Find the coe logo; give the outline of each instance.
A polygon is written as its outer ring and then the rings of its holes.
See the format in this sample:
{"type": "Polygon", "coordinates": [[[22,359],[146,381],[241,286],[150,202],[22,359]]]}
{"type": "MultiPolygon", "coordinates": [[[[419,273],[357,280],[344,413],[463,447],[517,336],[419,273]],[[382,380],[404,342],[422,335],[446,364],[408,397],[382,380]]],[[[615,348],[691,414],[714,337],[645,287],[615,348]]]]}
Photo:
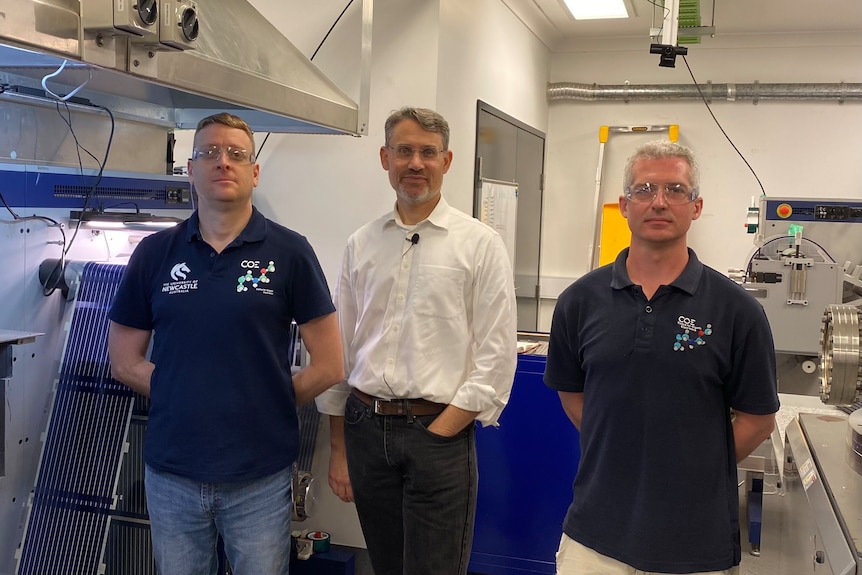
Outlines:
{"type": "Polygon", "coordinates": [[[255,269],[260,268],[260,264],[259,260],[243,260],[240,264],[242,268],[247,269],[255,269]]]}
{"type": "Polygon", "coordinates": [[[683,333],[676,333],[673,345],[674,351],[694,350],[696,346],[702,346],[706,345],[706,337],[711,336],[713,332],[712,325],[708,323],[704,328],[698,327],[694,319],[680,315],[678,318],[678,325],[681,329],[683,333]]]}

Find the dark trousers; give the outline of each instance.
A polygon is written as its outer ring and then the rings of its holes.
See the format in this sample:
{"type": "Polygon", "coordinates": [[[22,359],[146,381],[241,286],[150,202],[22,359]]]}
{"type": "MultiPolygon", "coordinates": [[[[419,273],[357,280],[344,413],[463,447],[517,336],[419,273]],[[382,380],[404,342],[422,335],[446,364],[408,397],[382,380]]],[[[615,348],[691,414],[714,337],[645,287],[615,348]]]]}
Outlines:
{"type": "Polygon", "coordinates": [[[414,417],[374,414],[371,408],[352,395],[348,398],[345,414],[345,437],[348,467],[355,503],[375,575],[463,575],[467,572],[473,535],[478,479],[475,445],[475,424],[471,424],[454,437],[448,438],[430,433],[427,429],[436,415],[414,417]]]}

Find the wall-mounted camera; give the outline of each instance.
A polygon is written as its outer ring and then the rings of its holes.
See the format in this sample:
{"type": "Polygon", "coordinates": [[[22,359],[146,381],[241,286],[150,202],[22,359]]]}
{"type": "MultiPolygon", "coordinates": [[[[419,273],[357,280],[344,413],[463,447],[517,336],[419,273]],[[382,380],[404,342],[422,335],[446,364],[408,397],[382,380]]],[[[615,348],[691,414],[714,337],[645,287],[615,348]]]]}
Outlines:
{"type": "Polygon", "coordinates": [[[110,36],[130,36],[140,38],[157,38],[159,27],[158,0],[81,0],[81,9],[82,27],[86,33],[98,35],[102,34],[110,36]]]}
{"type": "Polygon", "coordinates": [[[160,43],[175,49],[185,50],[194,48],[200,32],[199,12],[197,4],[192,0],[163,0],[161,4],[161,14],[159,20],[158,38],[160,43]]]}

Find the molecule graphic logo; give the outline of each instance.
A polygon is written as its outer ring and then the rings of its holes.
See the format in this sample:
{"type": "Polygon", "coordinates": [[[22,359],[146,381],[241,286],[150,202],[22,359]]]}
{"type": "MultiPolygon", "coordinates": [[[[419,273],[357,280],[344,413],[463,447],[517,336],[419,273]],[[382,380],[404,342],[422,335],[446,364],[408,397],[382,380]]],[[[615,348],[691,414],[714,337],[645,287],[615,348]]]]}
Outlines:
{"type": "Polygon", "coordinates": [[[269,261],[268,266],[259,268],[259,274],[256,278],[252,270],[247,270],[245,274],[238,277],[237,292],[241,293],[247,291],[248,291],[248,283],[255,289],[259,289],[270,282],[268,275],[275,272],[275,266],[273,261],[269,261]]]}
{"type": "Polygon", "coordinates": [[[673,345],[674,351],[684,351],[693,349],[697,346],[701,346],[706,345],[706,337],[711,336],[713,332],[712,326],[709,322],[704,328],[699,327],[696,321],[681,315],[678,319],[678,324],[683,332],[675,334],[675,341],[673,345]]]}

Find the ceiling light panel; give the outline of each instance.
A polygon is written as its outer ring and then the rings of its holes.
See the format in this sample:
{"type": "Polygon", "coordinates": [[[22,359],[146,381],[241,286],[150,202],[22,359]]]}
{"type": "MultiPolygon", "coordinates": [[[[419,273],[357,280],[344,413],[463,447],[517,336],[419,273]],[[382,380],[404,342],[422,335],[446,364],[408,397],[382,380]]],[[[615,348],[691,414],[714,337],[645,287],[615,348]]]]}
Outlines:
{"type": "Polygon", "coordinates": [[[628,18],[630,14],[627,4],[624,0],[562,0],[572,16],[577,20],[628,18]]]}

